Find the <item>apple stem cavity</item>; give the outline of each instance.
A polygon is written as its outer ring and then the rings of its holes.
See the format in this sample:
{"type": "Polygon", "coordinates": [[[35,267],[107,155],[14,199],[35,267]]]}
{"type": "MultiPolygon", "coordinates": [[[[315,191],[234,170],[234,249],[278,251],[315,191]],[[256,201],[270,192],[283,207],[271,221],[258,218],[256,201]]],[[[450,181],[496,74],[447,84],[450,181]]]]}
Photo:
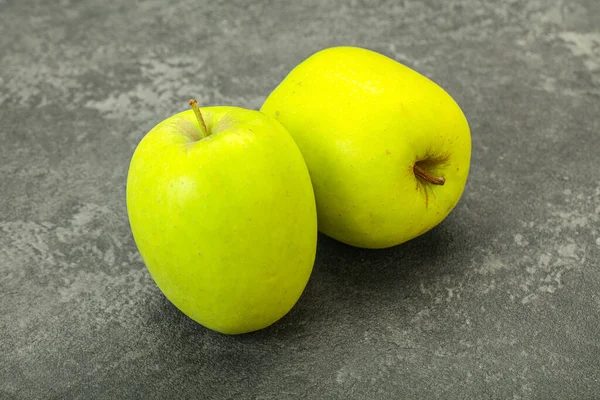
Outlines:
{"type": "Polygon", "coordinates": [[[190,101],[189,99],[189,104],[194,112],[196,116],[199,125],[201,138],[205,138],[209,136],[210,134],[209,130],[208,130],[203,117],[200,110],[198,103],[196,99],[191,99],[190,101]]]}
{"type": "Polygon", "coordinates": [[[429,183],[437,185],[444,185],[445,181],[445,177],[436,177],[431,175],[426,171],[419,166],[420,165],[415,164],[413,168],[415,175],[419,178],[429,183]]]}

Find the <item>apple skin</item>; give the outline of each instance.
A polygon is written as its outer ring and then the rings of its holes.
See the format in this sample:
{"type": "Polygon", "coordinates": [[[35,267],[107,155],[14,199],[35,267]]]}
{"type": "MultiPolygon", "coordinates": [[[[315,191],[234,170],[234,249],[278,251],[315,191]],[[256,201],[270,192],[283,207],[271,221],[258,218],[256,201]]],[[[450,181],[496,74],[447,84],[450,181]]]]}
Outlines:
{"type": "Polygon", "coordinates": [[[159,123],[139,143],[131,160],[127,182],[127,209],[134,238],[144,262],[157,285],[169,300],[186,315],[208,328],[225,334],[238,334],[263,329],[283,317],[294,305],[302,294],[311,273],[315,257],[317,237],[316,205],[308,171],[300,152],[290,135],[277,121],[259,112],[235,107],[207,107],[200,109],[211,135],[199,141],[199,125],[192,110],[181,112],[159,123]]]}
{"type": "Polygon", "coordinates": [[[441,87],[417,72],[385,56],[369,50],[355,47],[334,47],[316,53],[294,68],[264,102],[261,111],[277,119],[291,134],[300,148],[308,166],[316,197],[319,231],[350,245],[367,248],[385,248],[400,244],[426,232],[441,222],[458,203],[466,183],[470,164],[471,143],[469,125],[459,106],[441,87]],[[444,185],[432,184],[415,176],[415,163],[432,176],[444,177],[444,185]]]}

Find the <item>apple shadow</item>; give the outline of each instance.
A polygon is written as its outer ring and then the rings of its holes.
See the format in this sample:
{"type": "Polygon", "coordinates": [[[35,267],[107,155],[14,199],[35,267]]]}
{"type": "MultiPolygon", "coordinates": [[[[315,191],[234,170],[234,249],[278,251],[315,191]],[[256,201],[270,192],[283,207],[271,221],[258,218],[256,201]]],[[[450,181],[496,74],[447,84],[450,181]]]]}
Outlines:
{"type": "MultiPolygon", "coordinates": [[[[473,248],[468,244],[473,242],[472,232],[459,220],[461,216],[451,215],[439,225],[422,235],[400,245],[385,249],[363,249],[347,245],[319,233],[317,255],[311,279],[299,301],[289,314],[272,326],[248,336],[299,335],[298,330],[318,331],[339,324],[350,324],[354,321],[364,320],[367,313],[378,313],[383,307],[397,311],[408,303],[426,305],[434,302],[427,288],[440,286],[440,280],[451,276],[464,275],[471,264],[473,248]]],[[[405,312],[412,312],[407,308],[405,312]]]]}
{"type": "Polygon", "coordinates": [[[452,258],[453,252],[452,248],[457,239],[449,233],[447,224],[441,224],[424,234],[400,245],[385,249],[363,249],[346,245],[320,233],[319,240],[319,251],[315,267],[315,275],[324,279],[333,279],[337,282],[336,286],[340,289],[373,290],[379,291],[396,287],[399,282],[409,284],[443,272],[449,267],[447,260],[452,258]]]}

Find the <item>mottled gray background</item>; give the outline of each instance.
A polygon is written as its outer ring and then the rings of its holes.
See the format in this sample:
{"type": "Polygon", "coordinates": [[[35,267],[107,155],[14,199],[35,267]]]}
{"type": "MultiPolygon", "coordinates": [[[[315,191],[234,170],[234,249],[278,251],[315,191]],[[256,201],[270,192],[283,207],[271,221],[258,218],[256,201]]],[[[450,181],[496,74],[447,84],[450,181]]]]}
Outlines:
{"type": "Polygon", "coordinates": [[[0,399],[72,398],[425,399],[585,399],[600,398],[600,180],[600,2],[596,0],[306,1],[80,1],[0,1],[0,399]],[[128,163],[137,142],[155,123],[187,107],[187,99],[195,95],[202,104],[229,104],[255,109],[293,66],[318,49],[341,44],[360,45],[388,55],[433,78],[456,98],[469,119],[473,135],[472,173],[462,200],[450,217],[430,233],[399,247],[381,251],[358,250],[321,236],[314,273],[303,297],[291,313],[274,326],[254,334],[230,337],[210,332],[185,317],[160,294],[141,261],[129,230],[124,197],[128,163]]]}

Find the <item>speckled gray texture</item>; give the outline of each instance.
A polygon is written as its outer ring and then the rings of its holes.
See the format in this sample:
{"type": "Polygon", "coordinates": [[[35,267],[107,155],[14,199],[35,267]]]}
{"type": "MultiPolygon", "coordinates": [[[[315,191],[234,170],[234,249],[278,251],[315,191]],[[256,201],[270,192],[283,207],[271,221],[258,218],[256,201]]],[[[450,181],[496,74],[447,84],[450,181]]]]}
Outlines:
{"type": "Polygon", "coordinates": [[[600,4],[597,0],[305,1],[285,2],[271,1],[30,1],[0,0],[0,399],[72,398],[433,399],[585,399],[600,398],[600,182],[600,4]],[[468,116],[473,134],[472,170],[465,194],[454,212],[438,228],[404,245],[379,252],[353,249],[321,236],[314,274],[299,304],[279,323],[259,333],[232,337],[211,333],[184,316],[162,296],[142,264],[129,230],[124,197],[128,162],[137,142],[154,124],[187,106],[186,100],[195,95],[202,104],[231,104],[255,109],[291,68],[316,50],[339,44],[360,45],[388,55],[433,78],[454,96],[468,116]]]}

